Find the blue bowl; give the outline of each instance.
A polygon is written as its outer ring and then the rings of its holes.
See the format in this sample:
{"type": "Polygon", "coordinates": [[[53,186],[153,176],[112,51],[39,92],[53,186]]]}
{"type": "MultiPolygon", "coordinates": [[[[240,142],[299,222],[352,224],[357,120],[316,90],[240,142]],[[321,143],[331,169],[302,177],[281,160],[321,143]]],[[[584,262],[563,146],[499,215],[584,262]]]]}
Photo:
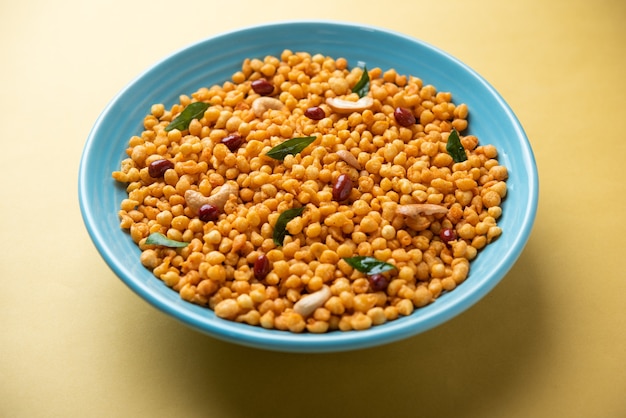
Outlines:
{"type": "Polygon", "coordinates": [[[538,199],[538,176],[532,149],[521,125],[509,106],[487,81],[471,69],[445,52],[408,36],[371,26],[324,21],[298,21],[255,26],[223,34],[201,41],[172,54],[137,77],[109,103],[97,120],[86,141],[79,169],[79,201],[84,222],[92,240],[105,261],[120,279],[138,295],[155,307],[195,329],[222,340],[247,346],[286,352],[333,352],[377,346],[410,337],[442,324],[469,308],[494,288],[516,262],[528,240],[536,214],[538,199]],[[468,279],[453,291],[443,295],[430,305],[416,310],[410,315],[364,331],[334,332],[323,334],[299,334],[265,329],[220,319],[210,310],[182,300],[176,292],[167,287],[139,263],[140,250],[120,227],[117,214],[121,200],[126,197],[125,189],[112,180],[111,172],[119,169],[129,138],[142,132],[144,118],[154,103],[163,103],[167,107],[176,103],[180,94],[190,94],[200,88],[227,81],[245,58],[278,55],[285,49],[346,58],[350,66],[364,61],[368,67],[395,68],[398,73],[415,75],[438,90],[451,92],[455,103],[467,103],[471,116],[469,132],[477,136],[482,144],[494,144],[498,149],[500,163],[509,168],[508,193],[503,205],[503,215],[499,221],[503,234],[499,239],[485,248],[472,263],[468,279]]]}

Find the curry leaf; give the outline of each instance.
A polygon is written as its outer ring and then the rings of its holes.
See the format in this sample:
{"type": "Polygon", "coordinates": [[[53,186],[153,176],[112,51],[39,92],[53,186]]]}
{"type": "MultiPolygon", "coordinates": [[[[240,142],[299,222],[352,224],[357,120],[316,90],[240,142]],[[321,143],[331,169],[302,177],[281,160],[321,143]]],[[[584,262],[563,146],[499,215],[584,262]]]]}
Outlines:
{"type": "Polygon", "coordinates": [[[311,136],[307,137],[301,137],[293,138],[283,142],[276,146],[266,153],[267,156],[277,160],[283,161],[286,156],[291,154],[293,155],[297,154],[303,150],[309,145],[316,140],[316,136],[311,136]]]}
{"type": "Polygon", "coordinates": [[[274,227],[273,235],[273,239],[274,243],[278,246],[282,246],[284,239],[287,234],[286,226],[290,221],[296,217],[301,215],[305,208],[304,206],[302,207],[292,208],[284,211],[280,215],[274,227]]]}
{"type": "Polygon", "coordinates": [[[373,257],[367,256],[354,256],[356,257],[343,258],[349,265],[359,271],[368,275],[372,275],[381,273],[397,268],[391,264],[377,259],[373,257]]]}
{"type": "Polygon", "coordinates": [[[200,102],[195,102],[190,104],[173,120],[165,127],[165,131],[168,132],[174,129],[177,129],[181,131],[187,129],[190,123],[194,119],[200,119],[204,114],[204,113],[210,105],[210,103],[200,102]]]}
{"type": "Polygon", "coordinates": [[[370,89],[370,80],[368,72],[366,66],[364,66],[362,74],[359,80],[352,89],[352,93],[357,93],[359,97],[363,97],[367,95],[370,89]]]}
{"type": "Polygon", "coordinates": [[[454,128],[448,138],[447,144],[446,145],[446,149],[456,163],[462,162],[467,160],[467,156],[465,150],[460,141],[458,133],[454,128]]]}
{"type": "Polygon", "coordinates": [[[148,236],[144,244],[151,245],[158,245],[173,248],[181,248],[185,247],[190,243],[177,241],[168,238],[161,233],[153,233],[148,236]]]}

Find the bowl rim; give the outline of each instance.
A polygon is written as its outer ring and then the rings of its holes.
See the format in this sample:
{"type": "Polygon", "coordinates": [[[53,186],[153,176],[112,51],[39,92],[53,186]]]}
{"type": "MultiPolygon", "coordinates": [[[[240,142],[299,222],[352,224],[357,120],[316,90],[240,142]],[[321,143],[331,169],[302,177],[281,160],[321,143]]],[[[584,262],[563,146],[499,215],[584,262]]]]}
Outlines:
{"type": "Polygon", "coordinates": [[[84,224],[93,243],[108,266],[129,288],[154,307],[196,330],[219,339],[245,346],[287,352],[332,352],[352,350],[377,346],[397,341],[426,331],[440,325],[468,309],[492,290],[506,275],[518,259],[529,238],[536,217],[539,185],[535,159],[527,136],[516,115],[495,88],[474,70],[450,54],[428,43],[414,37],[388,29],[370,25],[332,20],[307,19],[273,22],[247,26],[206,37],[176,50],[150,66],[133,79],[112,98],[97,118],[87,138],[80,160],[78,180],[79,205],[84,224]],[[374,32],[407,40],[438,55],[459,67],[481,85],[490,96],[497,101],[517,135],[517,139],[521,140],[527,152],[523,157],[525,167],[530,169],[528,184],[530,193],[527,206],[513,245],[508,249],[507,254],[499,268],[497,278],[491,278],[472,291],[456,297],[454,305],[442,303],[443,296],[428,306],[428,310],[420,309],[419,322],[412,314],[363,331],[334,332],[322,334],[305,333],[301,334],[266,329],[219,319],[212,321],[207,328],[206,317],[200,316],[192,304],[181,300],[185,306],[174,304],[167,298],[147,287],[130,275],[128,269],[116,262],[116,256],[101,235],[88,197],[86,177],[88,158],[92,152],[98,131],[113,107],[133,85],[156,69],[188,51],[208,42],[216,42],[244,32],[290,27],[294,26],[313,25],[374,32]]]}

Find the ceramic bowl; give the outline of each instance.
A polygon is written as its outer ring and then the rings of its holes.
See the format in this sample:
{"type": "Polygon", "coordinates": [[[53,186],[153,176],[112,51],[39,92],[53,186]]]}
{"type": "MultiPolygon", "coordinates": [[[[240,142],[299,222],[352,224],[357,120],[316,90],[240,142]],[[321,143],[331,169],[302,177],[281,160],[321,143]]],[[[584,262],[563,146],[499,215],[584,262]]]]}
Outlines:
{"type": "Polygon", "coordinates": [[[86,141],[79,168],[79,201],[84,222],[94,244],[110,268],[135,293],[153,306],[192,328],[222,340],[251,347],[288,352],[325,352],[351,350],[376,346],[411,337],[444,323],[472,306],[496,286],[516,262],[529,238],[535,217],[538,199],[538,175],[532,150],[522,126],[511,109],[496,90],[476,72],[446,52],[412,37],[377,27],[329,21],[296,21],[255,26],[218,35],[198,42],[171,54],[138,76],[111,100],[95,123],[86,141]],[[508,193],[503,203],[503,215],[498,221],[503,231],[502,236],[485,248],[471,264],[469,278],[453,291],[442,295],[434,303],[414,311],[411,315],[362,331],[297,334],[252,326],[220,319],[209,309],[187,302],[142,266],[139,260],[140,250],[119,226],[118,212],[120,203],[126,196],[125,190],[111,178],[111,172],[119,169],[129,138],[142,132],[143,119],[155,102],[172,106],[181,94],[190,94],[201,87],[224,83],[238,69],[245,58],[279,55],[285,49],[347,58],[349,65],[364,62],[368,67],[395,68],[398,73],[415,75],[438,90],[451,92],[455,103],[467,103],[470,110],[470,133],[475,134],[483,144],[493,144],[499,149],[499,162],[509,168],[508,193]]]}

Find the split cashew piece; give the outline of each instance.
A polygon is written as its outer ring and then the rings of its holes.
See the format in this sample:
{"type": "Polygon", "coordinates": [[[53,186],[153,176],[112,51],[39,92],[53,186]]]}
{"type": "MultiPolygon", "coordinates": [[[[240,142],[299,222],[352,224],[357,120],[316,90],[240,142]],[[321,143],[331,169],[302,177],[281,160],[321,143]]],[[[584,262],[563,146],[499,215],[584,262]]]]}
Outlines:
{"type": "Polygon", "coordinates": [[[262,96],[258,98],[253,101],[251,108],[256,117],[261,118],[266,111],[271,109],[274,110],[282,110],[285,106],[281,101],[275,98],[262,96]]]}
{"type": "Polygon", "coordinates": [[[300,315],[305,318],[312,314],[316,309],[323,306],[326,302],[332,295],[330,288],[326,284],[320,290],[310,294],[304,296],[293,305],[293,310],[300,315]]]}
{"type": "Polygon", "coordinates": [[[345,162],[349,165],[353,167],[358,170],[361,170],[362,168],[360,164],[357,160],[355,156],[350,152],[342,149],[336,152],[339,157],[345,162]]]}
{"type": "Polygon", "coordinates": [[[206,197],[200,192],[193,190],[187,190],[184,195],[187,206],[191,208],[196,214],[202,206],[206,204],[210,204],[216,207],[221,211],[223,210],[226,203],[231,195],[236,195],[238,192],[238,186],[234,183],[226,183],[220,187],[217,191],[210,196],[206,197]]]}
{"type": "Polygon", "coordinates": [[[426,203],[424,204],[413,204],[399,205],[396,210],[397,213],[414,218],[423,215],[447,214],[448,210],[446,207],[439,205],[426,203]]]}
{"type": "Polygon", "coordinates": [[[338,113],[344,113],[360,112],[365,110],[371,108],[375,101],[370,96],[365,96],[356,101],[350,101],[331,97],[326,99],[326,102],[332,110],[338,113]]]}

